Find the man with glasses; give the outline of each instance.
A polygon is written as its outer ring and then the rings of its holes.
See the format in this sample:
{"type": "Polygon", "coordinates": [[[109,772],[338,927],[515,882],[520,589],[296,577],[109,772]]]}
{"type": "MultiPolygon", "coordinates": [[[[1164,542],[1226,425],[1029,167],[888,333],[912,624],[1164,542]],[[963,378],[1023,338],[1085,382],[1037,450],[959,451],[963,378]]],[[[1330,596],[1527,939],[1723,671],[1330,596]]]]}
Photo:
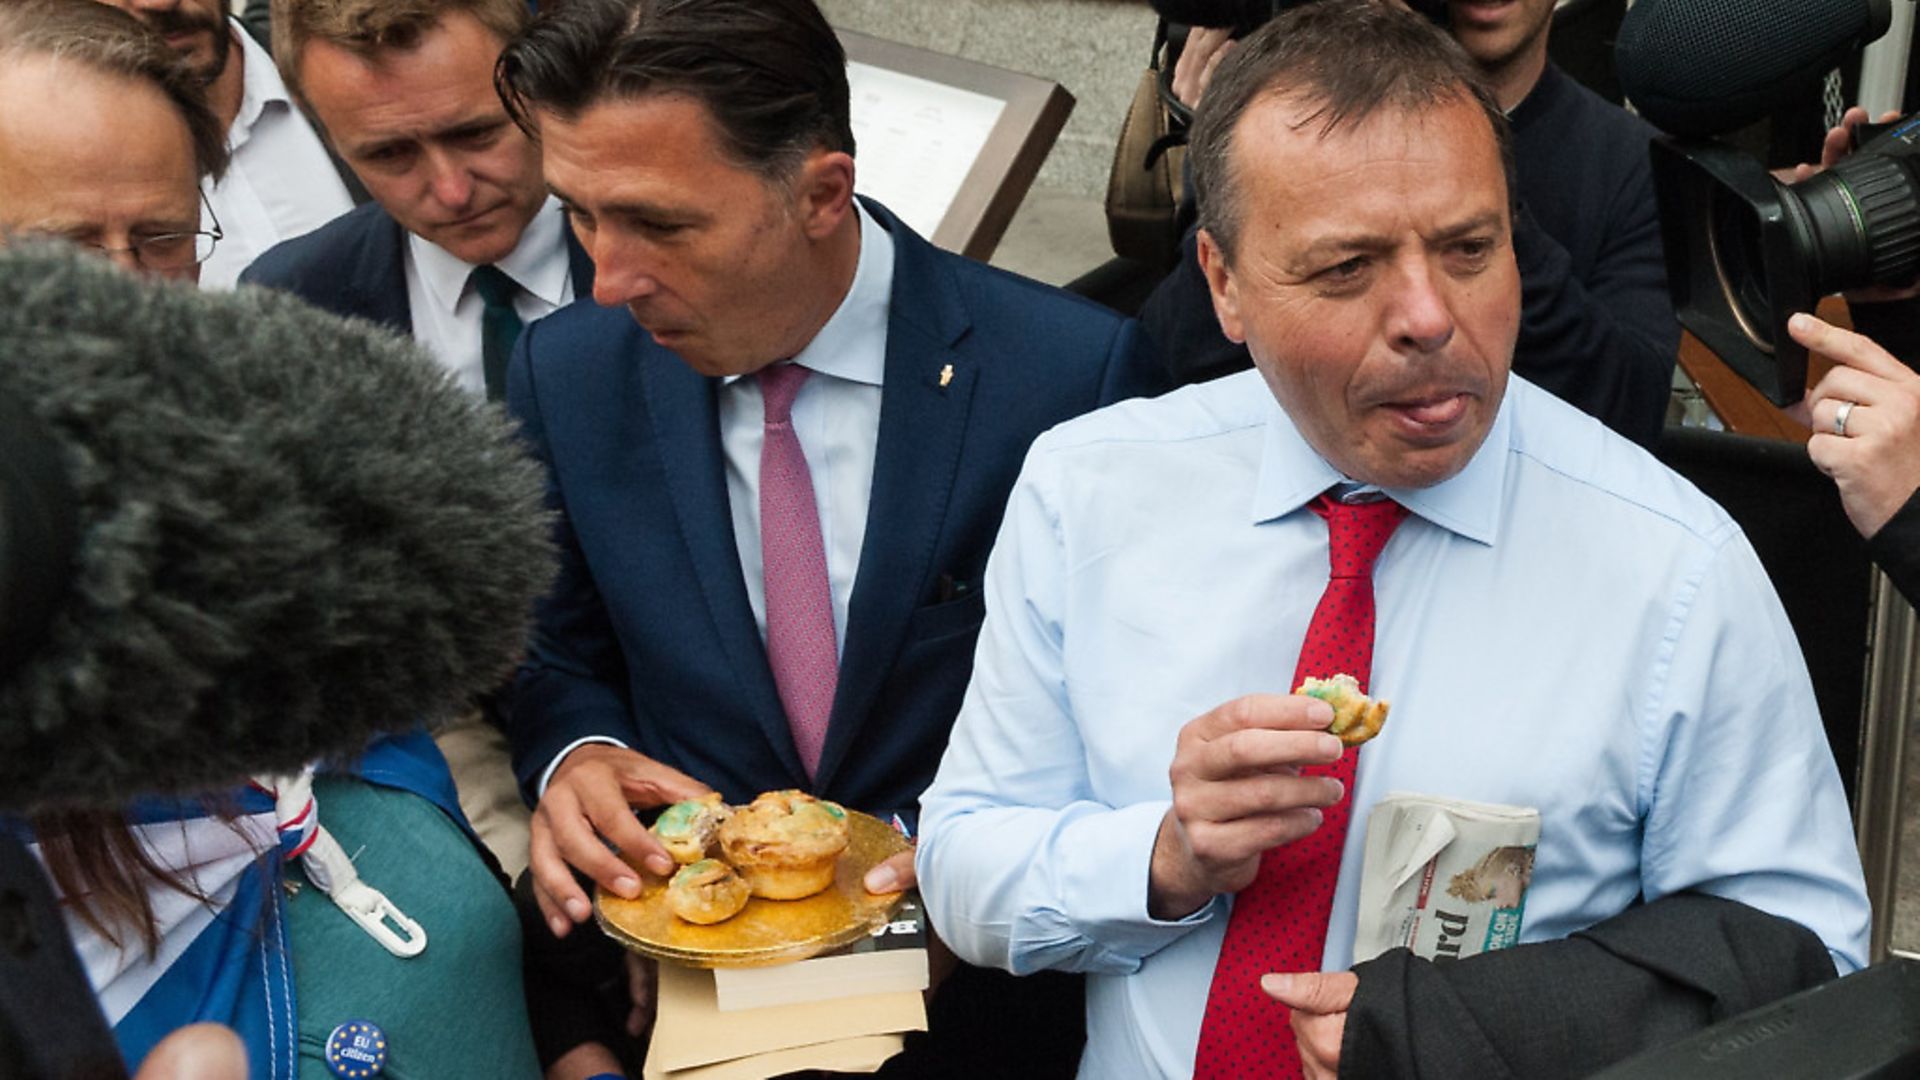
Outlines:
{"type": "Polygon", "coordinates": [[[103,0],[139,19],[156,32],[201,82],[231,155],[231,166],[222,176],[204,181],[210,211],[202,227],[211,230],[215,212],[227,232],[226,242],[207,259],[199,280],[204,288],[230,288],[253,259],[276,243],[309,232],[353,208],[357,196],[281,80],[271,57],[227,12],[224,0],[103,0]]]}
{"type": "Polygon", "coordinates": [[[100,250],[128,269],[192,281],[218,245],[219,228],[209,213],[203,230],[200,179],[221,177],[228,160],[225,136],[189,71],[176,61],[161,41],[118,14],[49,1],[0,8],[0,99],[9,103],[0,113],[0,235],[50,234],[100,250]]]}

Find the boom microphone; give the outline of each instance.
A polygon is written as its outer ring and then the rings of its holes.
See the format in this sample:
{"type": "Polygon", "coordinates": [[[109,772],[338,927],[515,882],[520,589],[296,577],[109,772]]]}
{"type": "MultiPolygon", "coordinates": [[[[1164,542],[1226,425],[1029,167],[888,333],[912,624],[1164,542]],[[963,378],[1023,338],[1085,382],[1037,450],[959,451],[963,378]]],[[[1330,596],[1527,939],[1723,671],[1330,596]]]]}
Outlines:
{"type": "MultiPolygon", "coordinates": [[[[136,795],[201,793],[363,747],[372,736],[441,717],[509,672],[525,641],[532,604],[552,575],[541,475],[499,412],[462,392],[412,343],[261,289],[218,295],[136,278],[74,251],[36,246],[0,250],[0,397],[21,401],[49,434],[73,493],[79,530],[68,587],[31,652],[12,674],[0,670],[0,808],[18,812],[121,805],[136,795]]],[[[67,566],[38,565],[26,577],[59,578],[67,566]]]]}
{"type": "Polygon", "coordinates": [[[1625,95],[1645,118],[1666,132],[1690,139],[1735,131],[1813,93],[1827,71],[1886,32],[1892,19],[1891,0],[1637,0],[1627,11],[1619,28],[1615,51],[1616,72],[1625,95]]]}

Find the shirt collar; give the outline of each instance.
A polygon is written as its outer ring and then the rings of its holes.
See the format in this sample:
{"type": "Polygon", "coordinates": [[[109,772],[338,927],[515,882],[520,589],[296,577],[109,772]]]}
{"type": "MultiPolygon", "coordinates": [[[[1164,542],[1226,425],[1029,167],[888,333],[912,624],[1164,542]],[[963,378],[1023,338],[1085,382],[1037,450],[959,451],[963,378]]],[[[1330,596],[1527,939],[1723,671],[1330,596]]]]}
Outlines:
{"type": "MultiPolygon", "coordinates": [[[[831,317],[792,361],[819,373],[878,387],[884,384],[886,334],[894,275],[894,242],[889,234],[856,199],[859,233],[859,251],[855,273],[847,291],[831,317]]],[[[743,376],[724,377],[722,385],[730,385],[743,376]]]]}
{"type": "MultiPolygon", "coordinates": [[[[564,237],[565,222],[556,199],[549,196],[523,231],[514,250],[493,264],[513,278],[516,284],[553,307],[561,306],[570,269],[570,257],[564,237]]],[[[423,283],[436,303],[449,312],[455,311],[475,267],[416,234],[408,233],[408,248],[423,283]]]]}
{"type": "Polygon", "coordinates": [[[227,28],[238,54],[228,61],[239,60],[243,66],[243,90],[239,108],[228,132],[229,146],[236,149],[247,141],[252,129],[270,105],[289,110],[294,108],[291,96],[280,76],[272,58],[253,38],[238,21],[230,18],[227,28]]]}
{"type": "MultiPolygon", "coordinates": [[[[1492,545],[1496,538],[1513,435],[1512,415],[1516,393],[1524,391],[1510,375],[1502,404],[1482,445],[1458,474],[1429,488],[1380,490],[1422,518],[1470,540],[1492,545]]],[[[1276,400],[1269,400],[1261,466],[1252,499],[1251,520],[1256,524],[1275,520],[1302,509],[1313,498],[1335,485],[1351,482],[1307,443],[1276,400]]]]}

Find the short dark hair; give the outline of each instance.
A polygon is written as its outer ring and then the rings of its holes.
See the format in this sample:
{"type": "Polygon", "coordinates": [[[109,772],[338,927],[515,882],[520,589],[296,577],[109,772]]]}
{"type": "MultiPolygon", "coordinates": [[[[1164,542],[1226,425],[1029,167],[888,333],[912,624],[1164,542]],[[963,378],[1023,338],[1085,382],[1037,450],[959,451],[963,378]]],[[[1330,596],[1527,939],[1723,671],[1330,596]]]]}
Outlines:
{"type": "Polygon", "coordinates": [[[724,147],[737,164],[773,179],[787,177],[811,149],[854,152],[844,49],[813,0],[571,0],[544,6],[530,28],[501,55],[495,81],[516,122],[538,138],[531,114],[537,108],[571,119],[598,103],[656,94],[681,94],[699,101],[711,112],[724,147]]]}
{"type": "Polygon", "coordinates": [[[323,41],[368,60],[387,48],[405,52],[418,46],[420,38],[449,14],[466,13],[505,43],[514,39],[526,26],[532,16],[524,0],[273,0],[271,7],[273,54],[282,79],[295,99],[305,102],[299,66],[306,46],[314,41],[323,41]]]}
{"type": "Polygon", "coordinates": [[[1381,0],[1318,0],[1289,9],[1240,42],[1217,69],[1196,112],[1189,147],[1200,222],[1229,261],[1233,260],[1241,220],[1240,191],[1231,161],[1236,128],[1251,105],[1264,97],[1286,95],[1316,106],[1302,123],[1321,122],[1323,135],[1384,110],[1421,111],[1467,98],[1480,106],[1491,127],[1506,176],[1510,207],[1516,197],[1508,121],[1474,63],[1454,40],[1425,17],[1381,0]]]}
{"type": "Polygon", "coordinates": [[[160,36],[129,14],[93,0],[23,0],[0,3],[0,64],[11,64],[30,56],[70,62],[105,75],[151,84],[169,99],[188,129],[199,175],[216,179],[223,175],[230,157],[225,128],[207,103],[201,79],[160,36]]]}

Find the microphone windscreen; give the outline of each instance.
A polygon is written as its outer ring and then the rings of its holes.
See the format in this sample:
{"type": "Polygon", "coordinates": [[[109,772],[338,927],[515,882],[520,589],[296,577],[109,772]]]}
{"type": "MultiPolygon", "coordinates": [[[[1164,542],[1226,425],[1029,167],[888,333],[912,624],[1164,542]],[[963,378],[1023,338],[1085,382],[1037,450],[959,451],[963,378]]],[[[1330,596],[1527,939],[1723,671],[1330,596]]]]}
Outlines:
{"type": "Polygon", "coordinates": [[[525,642],[531,608],[553,570],[540,467],[526,456],[500,410],[466,395],[415,345],[367,323],[342,320],[265,289],[219,294],[135,278],[100,259],[42,245],[0,250],[0,393],[18,398],[53,434],[77,499],[80,540],[69,589],[38,648],[0,687],[0,808],[21,812],[119,804],[138,794],[183,794],[222,788],[255,773],[290,771],[321,757],[351,754],[375,735],[439,719],[510,671],[525,642]]]}
{"type": "Polygon", "coordinates": [[[1622,19],[1615,47],[1615,68],[1625,96],[1646,119],[1668,133],[1685,137],[1704,137],[1729,132],[1748,125],[1785,106],[1806,100],[1827,72],[1853,52],[1884,33],[1891,20],[1890,0],[1636,0],[1622,19]]]}

